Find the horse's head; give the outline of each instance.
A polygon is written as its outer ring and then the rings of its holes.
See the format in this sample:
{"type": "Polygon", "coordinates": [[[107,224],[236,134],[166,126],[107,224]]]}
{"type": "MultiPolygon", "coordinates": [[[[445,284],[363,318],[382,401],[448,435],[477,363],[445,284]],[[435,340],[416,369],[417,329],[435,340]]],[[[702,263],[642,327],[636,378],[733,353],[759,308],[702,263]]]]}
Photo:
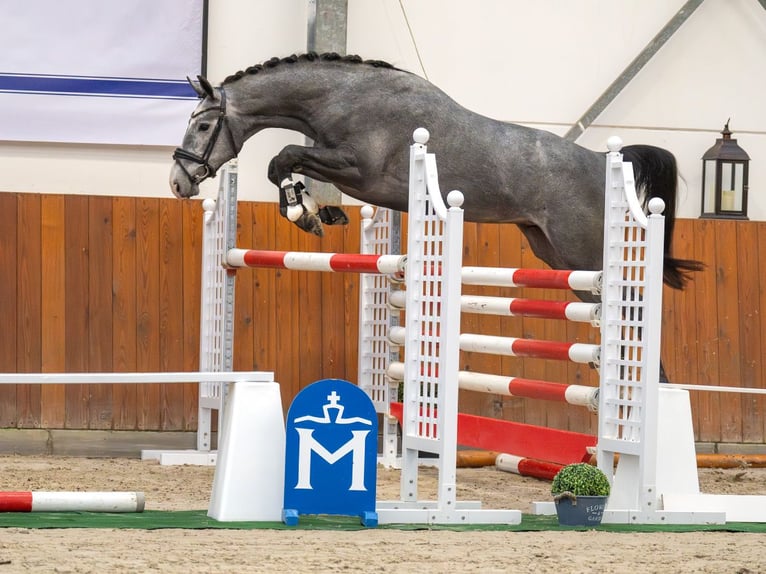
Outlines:
{"type": "Polygon", "coordinates": [[[206,179],[214,176],[218,168],[238,153],[226,115],[226,94],[223,88],[214,89],[204,77],[198,75],[198,82],[188,80],[201,99],[200,103],[192,114],[183,140],[182,147],[176,148],[173,157],[175,161],[170,174],[170,185],[173,192],[178,198],[187,198],[199,194],[199,184],[206,179]]]}

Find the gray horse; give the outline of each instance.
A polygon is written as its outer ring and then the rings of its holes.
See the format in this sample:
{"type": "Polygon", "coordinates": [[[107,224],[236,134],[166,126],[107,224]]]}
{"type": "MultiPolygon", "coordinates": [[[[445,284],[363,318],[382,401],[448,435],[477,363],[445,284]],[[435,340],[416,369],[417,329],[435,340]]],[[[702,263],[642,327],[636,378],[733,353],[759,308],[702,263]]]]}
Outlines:
{"type": "MultiPolygon", "coordinates": [[[[441,190],[462,190],[466,221],[516,224],[526,236],[535,254],[553,268],[595,270],[602,267],[605,154],[587,149],[547,132],[491,119],[465,109],[428,81],[380,61],[364,61],[356,56],[309,54],[268,61],[228,77],[215,89],[201,75],[192,85],[202,100],[191,117],[181,148],[176,149],[169,183],[176,196],[185,198],[198,194],[198,183],[213,175],[220,166],[237,155],[246,140],[265,128],[283,128],[300,132],[313,140],[313,146],[288,145],[270,161],[268,178],[280,188],[280,210],[304,230],[322,235],[322,223],[347,223],[341,208],[318,208],[292,177],[294,173],[331,183],[350,196],[370,204],[406,211],[408,203],[408,169],[410,137],[416,128],[425,127],[431,134],[429,149],[437,155],[441,190]]],[[[700,269],[699,262],[673,258],[670,251],[676,200],[677,168],[671,152],[651,146],[637,145],[623,148],[624,159],[633,163],[636,182],[644,198],[661,197],[666,203],[665,283],[675,288],[683,288],[688,272],[700,269]]]]}

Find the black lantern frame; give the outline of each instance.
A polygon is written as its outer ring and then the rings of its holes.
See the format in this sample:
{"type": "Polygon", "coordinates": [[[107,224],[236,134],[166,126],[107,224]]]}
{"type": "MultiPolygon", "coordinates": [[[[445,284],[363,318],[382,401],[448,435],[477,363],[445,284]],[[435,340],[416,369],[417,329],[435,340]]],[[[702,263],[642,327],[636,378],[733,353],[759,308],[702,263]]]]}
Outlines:
{"type": "Polygon", "coordinates": [[[737,140],[730,137],[732,133],[729,129],[729,121],[727,121],[721,133],[723,137],[717,139],[715,145],[708,149],[702,157],[703,166],[702,179],[702,201],[701,218],[748,219],[747,211],[749,180],[749,155],[737,144],[737,140]]]}

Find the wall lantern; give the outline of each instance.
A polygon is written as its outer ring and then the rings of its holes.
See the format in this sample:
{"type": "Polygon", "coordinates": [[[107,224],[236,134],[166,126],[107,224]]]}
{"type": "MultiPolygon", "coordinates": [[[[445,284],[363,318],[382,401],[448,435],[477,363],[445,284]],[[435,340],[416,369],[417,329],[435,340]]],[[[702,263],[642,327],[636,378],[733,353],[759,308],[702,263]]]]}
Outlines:
{"type": "Polygon", "coordinates": [[[737,143],[736,139],[731,138],[732,133],[729,129],[728,119],[721,133],[723,138],[716,139],[716,143],[702,155],[703,166],[702,181],[702,209],[701,218],[718,218],[747,219],[748,181],[748,172],[749,156],[737,143]]]}

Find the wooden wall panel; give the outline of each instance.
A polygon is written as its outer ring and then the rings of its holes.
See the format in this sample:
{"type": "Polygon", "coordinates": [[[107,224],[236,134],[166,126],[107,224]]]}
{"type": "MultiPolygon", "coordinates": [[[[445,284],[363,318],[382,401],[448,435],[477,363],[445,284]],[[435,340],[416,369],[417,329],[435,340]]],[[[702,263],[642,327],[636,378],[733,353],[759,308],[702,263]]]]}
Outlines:
{"type": "MultiPolygon", "coordinates": [[[[160,365],[162,371],[182,371],[184,362],[183,355],[184,328],[183,313],[184,309],[183,300],[184,296],[183,235],[182,225],[183,217],[183,203],[162,201],[160,208],[160,265],[159,269],[160,285],[159,298],[160,320],[160,365]]],[[[183,426],[183,386],[177,384],[162,386],[160,390],[160,430],[181,430],[183,426]]]]}
{"type": "MultiPolygon", "coordinates": [[[[334,344],[342,348],[337,351],[342,354],[343,363],[336,366],[339,372],[344,372],[347,380],[356,382],[358,375],[358,350],[357,345],[359,326],[359,311],[358,304],[359,280],[351,274],[340,274],[335,284],[340,291],[332,291],[334,300],[343,299],[342,311],[330,319],[338,322],[332,325],[343,325],[347,336],[334,344]]],[[[361,221],[361,216],[358,211],[346,210],[352,223],[344,228],[343,252],[358,252],[361,239],[361,224],[354,224],[361,221]],[[352,250],[352,246],[357,246],[356,251],[352,250]]]]}
{"type": "MultiPolygon", "coordinates": [[[[41,269],[41,315],[47,323],[42,331],[41,346],[42,368],[43,372],[62,372],[65,368],[66,323],[65,308],[65,253],[64,196],[43,196],[41,204],[41,248],[42,252],[41,269]]],[[[60,428],[64,426],[65,414],[61,407],[65,400],[65,385],[43,385],[40,390],[41,426],[45,428],[60,428]]]]}
{"type": "MultiPolygon", "coordinates": [[[[113,202],[113,225],[112,322],[113,326],[112,341],[113,369],[117,372],[134,372],[137,366],[136,331],[136,279],[137,275],[135,214],[136,202],[133,198],[115,198],[113,202]]],[[[119,384],[112,387],[112,399],[113,429],[118,430],[134,429],[137,425],[137,384],[119,384]]]]}
{"type": "MultiPolygon", "coordinates": [[[[738,345],[734,346],[734,360],[739,360],[739,375],[736,386],[756,387],[762,376],[762,350],[761,330],[758,318],[762,316],[760,291],[761,279],[745,271],[749,269],[757,269],[764,255],[759,253],[758,234],[758,226],[754,225],[735,226],[737,250],[735,255],[738,280],[738,308],[733,311],[738,320],[736,325],[738,345]]],[[[737,412],[736,406],[732,407],[735,417],[741,418],[741,438],[747,442],[763,442],[763,396],[748,394],[746,395],[732,395],[733,402],[741,407],[741,412],[737,412]]]]}
{"type": "MultiPolygon", "coordinates": [[[[18,233],[18,200],[15,194],[0,194],[0,279],[0,318],[2,318],[2,327],[0,331],[0,372],[17,372],[17,351],[16,344],[18,332],[17,323],[18,245],[17,241],[18,233]]],[[[15,427],[17,423],[17,385],[0,385],[0,427],[15,427]]]]}
{"type": "MultiPolygon", "coordinates": [[[[510,267],[512,262],[520,262],[524,245],[523,239],[517,228],[513,226],[499,225],[498,230],[498,244],[500,248],[497,264],[510,267]]],[[[524,399],[515,397],[502,397],[500,402],[502,410],[493,412],[494,417],[517,421],[526,421],[526,408],[529,402],[524,399]]],[[[524,376],[523,360],[512,357],[502,357],[501,362],[502,374],[510,376],[524,376]]],[[[513,317],[504,319],[502,332],[503,336],[516,336],[523,332],[523,318],[513,317]]],[[[503,297],[522,296],[521,291],[513,289],[498,289],[498,295],[503,297]]],[[[463,264],[467,266],[470,259],[466,257],[463,264]]]]}
{"type": "MultiPolygon", "coordinates": [[[[41,238],[41,197],[33,195],[19,195],[17,227],[19,231],[17,246],[18,251],[17,264],[17,308],[16,365],[19,372],[42,372],[42,326],[41,301],[42,293],[41,260],[42,255],[41,238]]],[[[40,428],[40,406],[41,390],[40,385],[25,385],[17,387],[17,425],[26,428],[40,428]]]]}
{"type": "MultiPolygon", "coordinates": [[[[183,282],[181,316],[179,322],[182,326],[183,337],[182,342],[183,351],[180,371],[193,371],[199,369],[199,335],[201,292],[201,279],[200,274],[202,249],[201,245],[202,211],[198,202],[183,202],[183,217],[182,242],[178,252],[183,254],[183,270],[180,275],[183,282]]],[[[194,430],[197,426],[198,411],[197,407],[198,387],[197,383],[183,383],[176,386],[181,388],[183,398],[182,403],[178,405],[182,419],[182,430],[194,430]]]]}
{"type": "MultiPolygon", "coordinates": [[[[89,347],[88,366],[90,372],[112,372],[114,368],[112,337],[114,332],[112,306],[113,232],[112,199],[108,197],[92,197],[89,202],[88,238],[89,264],[89,319],[88,342],[89,347]]],[[[89,429],[111,429],[113,424],[112,400],[113,388],[109,385],[91,385],[90,389],[89,412],[89,429]]]]}
{"type": "MultiPolygon", "coordinates": [[[[194,370],[198,360],[201,211],[199,203],[166,199],[0,194],[0,314],[6,329],[0,332],[0,369],[7,372],[194,370]]],[[[766,323],[762,320],[766,307],[766,222],[683,220],[676,225],[675,256],[701,259],[707,266],[684,291],[665,290],[662,357],[669,376],[674,382],[766,388],[766,323]]],[[[319,378],[336,377],[357,380],[358,276],[351,274],[314,274],[266,269],[238,271],[235,348],[235,368],[273,371],[281,386],[285,409],[299,389],[319,378]]],[[[195,429],[197,420],[196,385],[76,385],[43,389],[38,385],[6,385],[0,388],[0,427],[183,430],[195,429]]],[[[359,207],[348,208],[351,226],[327,228],[323,239],[307,235],[280,218],[275,204],[242,203],[239,214],[239,244],[262,249],[358,252],[359,207]]],[[[763,443],[766,432],[764,396],[691,392],[697,440],[763,443]]],[[[596,432],[596,417],[584,409],[529,400],[463,392],[462,411],[586,432],[596,432]]],[[[514,226],[468,224],[465,232],[464,265],[542,266],[514,226]]],[[[461,369],[595,386],[598,375],[588,366],[462,353],[461,369]]],[[[533,319],[463,316],[463,331],[564,341],[597,342],[596,332],[587,325],[533,319]]],[[[560,298],[562,294],[551,290],[466,288],[466,292],[522,297],[560,298]]]]}
{"type": "MultiPolygon", "coordinates": [[[[715,222],[703,219],[696,228],[694,250],[694,258],[707,264],[705,270],[694,275],[694,285],[686,288],[695,290],[698,312],[688,320],[693,320],[699,343],[696,355],[698,380],[698,384],[707,385],[716,385],[719,381],[718,356],[718,321],[719,315],[717,309],[717,262],[710,257],[716,253],[715,246],[716,241],[715,222]]],[[[698,440],[716,442],[721,440],[720,397],[718,393],[695,393],[697,397],[697,408],[694,414],[698,440]]]]}
{"type": "MultiPolygon", "coordinates": [[[[738,387],[741,379],[739,325],[740,316],[739,285],[737,253],[737,224],[733,221],[722,221],[716,225],[717,296],[718,328],[719,385],[731,385],[735,380],[738,387]]],[[[722,393],[719,398],[719,406],[721,425],[721,440],[725,442],[737,441],[742,435],[742,417],[739,411],[741,397],[730,393],[722,393]]]]}
{"type": "MultiPolygon", "coordinates": [[[[65,312],[66,320],[64,346],[65,344],[65,370],[69,372],[84,372],[89,370],[88,355],[88,345],[83,343],[88,340],[89,320],[89,272],[88,201],[78,196],[66,196],[64,201],[65,217],[65,246],[64,250],[65,270],[65,282],[64,289],[66,304],[65,312]]],[[[89,428],[89,398],[91,390],[90,385],[67,385],[65,391],[64,428],[77,429],[89,428]]]]}
{"type": "MultiPolygon", "coordinates": [[[[159,249],[160,241],[159,208],[160,200],[153,198],[139,198],[136,204],[136,255],[137,259],[136,280],[136,370],[140,372],[157,372],[160,368],[160,323],[159,294],[160,274],[159,249]]],[[[138,385],[136,396],[136,427],[141,430],[160,429],[160,385],[156,383],[138,385]]]]}
{"type": "MultiPolygon", "coordinates": [[[[235,305],[234,332],[234,339],[237,343],[238,352],[234,359],[234,369],[239,370],[248,370],[253,368],[255,348],[254,343],[254,333],[255,329],[253,324],[254,314],[254,274],[249,270],[245,270],[237,275],[235,289],[237,301],[243,303],[235,305]]],[[[237,244],[244,247],[254,245],[253,235],[255,226],[253,206],[247,203],[238,211],[237,230],[237,244]]]]}
{"type": "MultiPolygon", "coordinates": [[[[253,291],[253,305],[251,329],[253,336],[254,352],[253,367],[257,370],[272,371],[277,361],[279,347],[265,337],[255,337],[256,332],[277,333],[276,294],[277,273],[269,269],[256,269],[252,271],[253,291]]],[[[252,238],[252,246],[275,246],[276,227],[277,222],[270,204],[259,203],[252,206],[253,231],[252,238]]]]}

